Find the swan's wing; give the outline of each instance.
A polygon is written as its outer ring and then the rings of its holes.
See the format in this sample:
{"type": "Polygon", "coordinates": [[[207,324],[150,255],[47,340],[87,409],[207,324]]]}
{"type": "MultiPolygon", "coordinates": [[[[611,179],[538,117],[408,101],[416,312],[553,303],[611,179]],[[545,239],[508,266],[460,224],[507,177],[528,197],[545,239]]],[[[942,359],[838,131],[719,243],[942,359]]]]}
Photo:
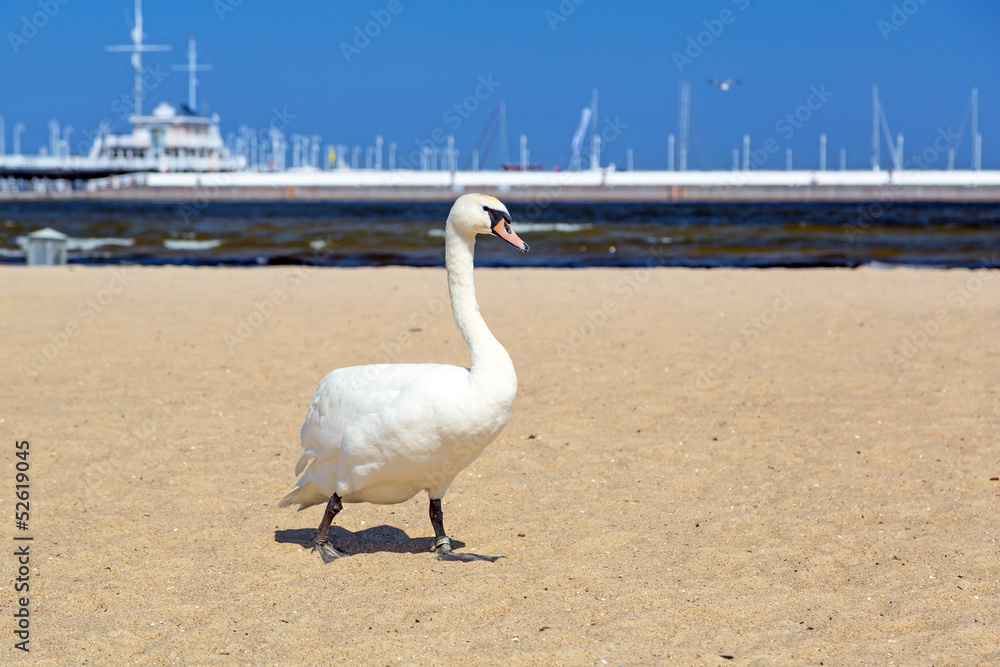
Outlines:
{"type": "MultiPolygon", "coordinates": [[[[467,378],[468,370],[453,366],[434,364],[395,364],[353,367],[336,370],[325,377],[318,386],[301,431],[303,453],[296,466],[296,475],[301,476],[293,489],[278,503],[281,507],[299,503],[300,509],[327,501],[342,482],[354,487],[369,474],[381,470],[383,466],[369,464],[400,458],[399,439],[419,451],[425,440],[434,434],[420,427],[428,422],[441,424],[439,411],[454,397],[456,384],[467,378]]],[[[412,497],[413,489],[403,490],[401,496],[412,497]]]]}
{"type": "Polygon", "coordinates": [[[319,384],[301,431],[302,445],[305,450],[296,467],[296,474],[300,475],[312,459],[326,460],[336,458],[345,434],[348,428],[376,416],[394,403],[404,391],[421,383],[421,379],[439,373],[446,367],[436,364],[382,364],[339,369],[327,375],[319,384]]]}

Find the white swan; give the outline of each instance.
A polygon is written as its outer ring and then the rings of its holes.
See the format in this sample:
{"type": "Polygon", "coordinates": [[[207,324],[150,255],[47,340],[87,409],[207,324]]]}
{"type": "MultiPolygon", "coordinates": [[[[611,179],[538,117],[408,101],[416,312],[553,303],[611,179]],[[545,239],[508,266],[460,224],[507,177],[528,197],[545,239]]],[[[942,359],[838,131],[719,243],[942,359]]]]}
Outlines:
{"type": "Polygon", "coordinates": [[[281,507],[299,503],[300,509],[324,502],[328,503],[313,545],[327,562],[344,554],[327,542],[331,521],[342,508],[342,502],[402,503],[421,491],[428,491],[437,558],[444,560],[479,560],[487,557],[453,553],[443,526],[441,499],[458,473],[474,461],[506,426],[515,396],[517,383],[514,367],[504,347],[492,335],[480,313],[473,282],[475,235],[493,233],[524,252],[529,248],[510,227],[511,218],[505,206],[495,197],[471,193],[456,200],[447,219],[445,253],[449,289],[454,318],[472,357],[469,369],[437,364],[383,364],[337,369],[319,383],[300,433],[304,450],[294,472],[302,475],[293,489],[278,502],[281,507]]]}

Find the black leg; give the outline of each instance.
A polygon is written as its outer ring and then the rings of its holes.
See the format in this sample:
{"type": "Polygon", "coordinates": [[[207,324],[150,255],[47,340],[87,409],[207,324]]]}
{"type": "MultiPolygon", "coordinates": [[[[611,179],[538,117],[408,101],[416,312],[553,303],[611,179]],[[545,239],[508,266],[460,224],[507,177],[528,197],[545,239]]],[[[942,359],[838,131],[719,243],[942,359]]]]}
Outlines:
{"type": "Polygon", "coordinates": [[[492,557],[466,553],[456,553],[452,551],[450,539],[446,534],[443,525],[443,513],[440,499],[430,499],[429,508],[430,519],[435,533],[434,549],[437,553],[436,560],[467,562],[481,560],[494,562],[500,557],[492,557]]]}
{"type": "Polygon", "coordinates": [[[443,515],[440,499],[430,499],[429,506],[429,512],[430,518],[435,535],[435,544],[434,549],[437,550],[444,548],[449,551],[451,550],[450,541],[444,530],[443,523],[443,515]]]}
{"type": "Polygon", "coordinates": [[[333,519],[342,509],[342,505],[340,497],[335,493],[330,499],[328,503],[322,520],[313,543],[313,549],[318,551],[324,562],[328,563],[337,558],[346,555],[335,548],[328,542],[328,534],[333,519]]]}

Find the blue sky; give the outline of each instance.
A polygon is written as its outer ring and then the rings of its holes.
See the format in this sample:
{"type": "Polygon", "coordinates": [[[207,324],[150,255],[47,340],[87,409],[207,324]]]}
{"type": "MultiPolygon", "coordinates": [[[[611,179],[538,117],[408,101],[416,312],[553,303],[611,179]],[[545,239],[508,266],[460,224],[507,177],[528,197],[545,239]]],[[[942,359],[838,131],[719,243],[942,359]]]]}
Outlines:
{"type": "MultiPolygon", "coordinates": [[[[159,101],[186,101],[186,75],[169,68],[184,61],[188,35],[197,36],[201,59],[216,68],[200,75],[199,101],[221,116],[224,135],[241,124],[266,128],[277,108],[287,120],[286,133],[321,134],[325,143],[371,145],[376,133],[408,150],[451,132],[465,159],[500,98],[507,102],[508,156],[516,156],[518,135],[527,134],[533,163],[567,166],[572,135],[595,86],[600,91],[599,122],[617,124],[602,160],[624,165],[626,148],[633,148],[636,168],[665,168],[668,134],[677,132],[679,81],[689,79],[692,89],[690,168],[728,168],[745,132],[756,150],[770,137],[777,148],[762,166],[784,168],[784,148],[793,148],[796,168],[818,164],[820,132],[828,135],[828,167],[836,168],[840,147],[846,148],[849,168],[869,166],[872,83],[877,83],[892,133],[904,133],[906,156],[932,149],[939,131],[957,131],[966,112],[971,88],[978,85],[984,168],[1000,168],[1000,4],[993,0],[845,0],[838,2],[764,2],[760,0],[714,0],[703,2],[613,2],[602,0],[479,2],[377,1],[144,0],[146,41],[173,46],[171,53],[146,54],[145,63],[161,78],[147,94],[146,111],[159,101]],[[708,78],[737,77],[742,83],[726,93],[707,85],[708,78]],[[796,112],[809,118],[793,127],[783,118],[796,112]],[[453,111],[466,100],[473,111],[453,111]],[[367,27],[374,37],[355,39],[367,27]]],[[[73,148],[103,119],[127,131],[121,108],[133,85],[128,55],[104,52],[104,45],[128,43],[132,0],[5,0],[0,11],[0,114],[5,118],[6,151],[11,152],[13,123],[24,122],[22,152],[35,152],[47,142],[49,118],[74,126],[73,148]]],[[[957,156],[958,166],[969,166],[970,133],[967,126],[957,156]]],[[[883,166],[888,166],[888,148],[882,143],[883,166]]]]}

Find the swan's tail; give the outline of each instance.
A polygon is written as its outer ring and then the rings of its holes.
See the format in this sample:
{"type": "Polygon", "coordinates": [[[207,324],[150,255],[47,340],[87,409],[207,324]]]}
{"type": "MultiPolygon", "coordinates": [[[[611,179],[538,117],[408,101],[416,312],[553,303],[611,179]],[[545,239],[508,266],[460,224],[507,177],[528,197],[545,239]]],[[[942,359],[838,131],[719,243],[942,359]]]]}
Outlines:
{"type": "Polygon", "coordinates": [[[335,487],[334,479],[329,479],[320,471],[319,478],[315,479],[317,472],[314,466],[309,466],[316,458],[316,453],[314,449],[308,447],[296,464],[295,475],[302,475],[295,487],[280,500],[278,506],[283,507],[295,504],[300,504],[299,510],[328,501],[333,492],[325,493],[319,486],[328,486],[335,487]],[[322,483],[317,485],[317,481],[322,483]]]}
{"type": "Polygon", "coordinates": [[[286,507],[298,503],[300,512],[306,508],[324,503],[330,499],[330,495],[326,495],[321,491],[311,482],[302,479],[294,489],[285,494],[285,497],[278,501],[278,507],[286,507]]]}
{"type": "Polygon", "coordinates": [[[315,488],[313,484],[306,482],[306,483],[295,487],[282,498],[279,502],[278,507],[285,507],[299,503],[299,510],[326,502],[330,499],[315,488]]]}

